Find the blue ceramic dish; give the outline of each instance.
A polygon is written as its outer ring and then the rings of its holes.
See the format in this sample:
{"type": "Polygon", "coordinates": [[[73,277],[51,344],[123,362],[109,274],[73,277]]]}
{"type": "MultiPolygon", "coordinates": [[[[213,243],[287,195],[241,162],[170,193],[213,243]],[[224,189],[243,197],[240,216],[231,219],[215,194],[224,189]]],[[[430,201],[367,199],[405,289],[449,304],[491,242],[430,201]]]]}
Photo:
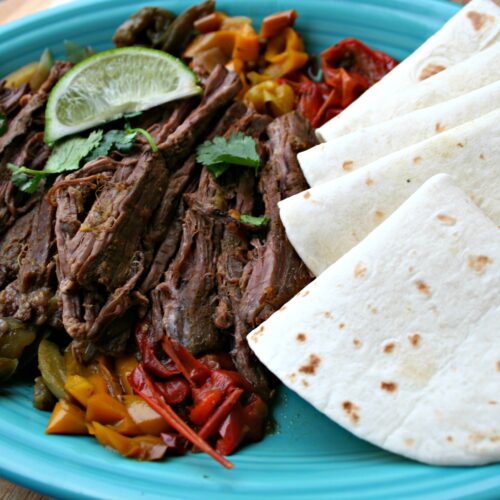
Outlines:
{"type": "MultiPolygon", "coordinates": [[[[473,468],[437,468],[410,462],[380,450],[354,437],[333,423],[288,391],[282,389],[275,411],[279,430],[260,443],[247,447],[232,458],[236,466],[232,471],[225,470],[206,456],[195,454],[158,463],[140,463],[122,458],[104,449],[89,438],[43,435],[49,415],[34,410],[31,405],[31,386],[21,384],[0,389],[0,475],[56,498],[101,498],[122,500],[144,498],[240,499],[377,498],[456,498],[461,497],[500,498],[500,466],[473,468]]],[[[294,7],[300,12],[298,26],[310,52],[318,52],[344,37],[357,37],[399,59],[404,58],[442,25],[458,9],[456,5],[437,0],[251,0],[219,0],[219,8],[231,14],[248,15],[258,24],[269,13],[294,7]]],[[[187,1],[84,0],[0,27],[0,77],[37,58],[43,48],[50,47],[57,56],[61,56],[63,40],[69,39],[101,50],[110,47],[113,30],[130,14],[148,3],[163,5],[179,12],[187,1]]]]}

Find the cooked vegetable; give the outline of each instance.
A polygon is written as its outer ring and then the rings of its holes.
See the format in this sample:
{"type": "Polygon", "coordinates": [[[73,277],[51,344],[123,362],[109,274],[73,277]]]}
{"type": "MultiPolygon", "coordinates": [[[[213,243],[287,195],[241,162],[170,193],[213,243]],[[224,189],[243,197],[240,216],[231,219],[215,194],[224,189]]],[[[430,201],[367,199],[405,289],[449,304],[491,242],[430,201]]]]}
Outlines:
{"type": "Polygon", "coordinates": [[[42,376],[40,376],[35,378],[34,391],[33,402],[33,406],[37,409],[43,411],[52,411],[57,401],[57,400],[51,392],[45,383],[42,376]]]}
{"type": "Polygon", "coordinates": [[[84,47],[72,41],[66,40],[64,42],[64,48],[67,60],[75,64],[80,62],[96,53],[91,47],[84,47]]]}
{"type": "Polygon", "coordinates": [[[17,359],[13,359],[0,357],[0,383],[7,380],[13,376],[17,368],[19,363],[17,359]]]}
{"type": "Polygon", "coordinates": [[[145,7],[134,14],[117,29],[113,37],[113,41],[117,47],[124,47],[134,45],[147,45],[156,48],[162,48],[158,46],[162,43],[163,37],[175,18],[175,14],[167,10],[157,7],[145,7]]]}
{"type": "Polygon", "coordinates": [[[57,345],[46,339],[45,339],[40,342],[38,350],[38,364],[43,380],[54,396],[61,400],[66,398],[65,386],[66,380],[66,373],[64,359],[63,355],[61,354],[57,345]]]}
{"type": "Polygon", "coordinates": [[[13,318],[0,318],[0,357],[15,359],[20,358],[25,348],[33,343],[36,338],[36,329],[33,325],[28,325],[20,321],[13,318]]]}
{"type": "Polygon", "coordinates": [[[79,403],[82,406],[86,408],[89,400],[95,392],[95,388],[93,384],[88,380],[86,378],[79,375],[68,375],[64,389],[65,389],[66,393],[79,403]]]}
{"type": "Polygon", "coordinates": [[[167,446],[161,437],[149,435],[139,436],[131,438],[124,436],[118,432],[107,426],[94,422],[92,425],[92,431],[98,441],[104,446],[111,448],[126,457],[150,461],[159,460],[163,458],[167,450],[167,446]]]}
{"type": "Polygon", "coordinates": [[[263,21],[261,28],[260,35],[263,38],[269,38],[273,37],[277,35],[285,28],[293,26],[294,22],[297,17],[297,13],[295,9],[285,11],[276,13],[266,17],[263,21]]]}
{"type": "Polygon", "coordinates": [[[34,91],[38,90],[46,80],[48,77],[53,64],[53,57],[51,52],[49,49],[45,49],[41,57],[35,72],[31,78],[29,82],[30,88],[34,91]]]}
{"type": "Polygon", "coordinates": [[[213,12],[215,7],[215,2],[210,0],[201,4],[189,8],[177,17],[168,28],[157,45],[164,51],[180,57],[191,36],[196,21],[213,12]]]}
{"type": "Polygon", "coordinates": [[[240,214],[239,220],[244,223],[258,227],[262,227],[267,225],[270,221],[270,218],[265,216],[256,217],[250,215],[240,214]]]}
{"type": "Polygon", "coordinates": [[[293,89],[289,84],[275,80],[267,80],[251,87],[244,96],[245,100],[253,104],[257,111],[270,114],[275,117],[280,116],[293,110],[295,102],[295,95],[293,89]]]}
{"type": "Polygon", "coordinates": [[[46,434],[53,434],[87,435],[88,431],[84,411],[77,406],[64,399],[60,399],[55,406],[46,428],[46,434]]]}

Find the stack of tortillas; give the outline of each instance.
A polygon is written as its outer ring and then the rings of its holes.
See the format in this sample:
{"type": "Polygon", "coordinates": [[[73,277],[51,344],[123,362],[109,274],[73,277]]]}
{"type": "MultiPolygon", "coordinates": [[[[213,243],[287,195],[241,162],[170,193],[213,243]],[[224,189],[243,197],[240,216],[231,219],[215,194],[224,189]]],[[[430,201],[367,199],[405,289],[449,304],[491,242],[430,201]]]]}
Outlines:
{"type": "Polygon", "coordinates": [[[280,211],[289,239],[317,279],[290,302],[249,335],[248,342],[259,358],[285,383],[321,411],[358,436],[395,453],[432,464],[451,465],[477,465],[500,460],[500,180],[500,4],[494,0],[473,0],[418,50],[337,117],[317,131],[326,142],[298,156],[312,189],[281,202],[280,211]]]}

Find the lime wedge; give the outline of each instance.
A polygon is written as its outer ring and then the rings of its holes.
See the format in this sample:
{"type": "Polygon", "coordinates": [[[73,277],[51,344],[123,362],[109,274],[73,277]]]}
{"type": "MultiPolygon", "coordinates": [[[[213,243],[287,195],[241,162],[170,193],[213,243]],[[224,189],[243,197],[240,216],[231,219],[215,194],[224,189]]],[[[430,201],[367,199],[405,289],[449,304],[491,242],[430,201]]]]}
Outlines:
{"type": "Polygon", "coordinates": [[[195,74],[178,59],[164,52],[140,47],[126,47],[102,52],[86,59],[72,68],[51,91],[46,109],[45,141],[50,144],[63,137],[85,130],[121,117],[126,113],[142,111],[167,102],[201,93],[195,74]]]}

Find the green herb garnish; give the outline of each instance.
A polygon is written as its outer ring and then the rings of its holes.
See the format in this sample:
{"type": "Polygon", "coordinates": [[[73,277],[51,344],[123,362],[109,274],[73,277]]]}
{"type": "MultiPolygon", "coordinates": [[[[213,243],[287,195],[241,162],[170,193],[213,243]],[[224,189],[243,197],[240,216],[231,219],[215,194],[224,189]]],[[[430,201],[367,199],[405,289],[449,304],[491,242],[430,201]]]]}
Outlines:
{"type": "Polygon", "coordinates": [[[265,226],[270,222],[270,218],[266,216],[263,216],[257,217],[249,215],[241,214],[240,217],[240,221],[246,224],[252,225],[257,227],[261,227],[265,226]]]}
{"type": "Polygon", "coordinates": [[[103,138],[103,134],[102,129],[91,133],[87,138],[73,137],[56,143],[50,156],[43,170],[40,171],[18,166],[10,163],[7,166],[12,173],[11,182],[22,191],[29,193],[34,193],[43,177],[64,172],[77,170],[80,166],[81,161],[93,150],[97,147],[103,138]]]}
{"type": "Polygon", "coordinates": [[[7,116],[5,114],[1,113],[0,114],[0,136],[6,133],[8,126],[7,116]]]}
{"type": "Polygon", "coordinates": [[[139,134],[144,136],[150,146],[152,151],[156,153],[157,151],[158,153],[158,147],[152,136],[145,130],[141,128],[127,128],[126,131],[127,134],[139,134]]]}
{"type": "Polygon", "coordinates": [[[216,137],[211,141],[206,141],[197,148],[197,161],[207,167],[208,170],[218,177],[224,173],[230,165],[237,165],[251,167],[258,169],[261,163],[260,158],[257,152],[255,140],[251,137],[240,133],[233,133],[228,140],[220,136],[216,137]]]}
{"type": "Polygon", "coordinates": [[[96,53],[91,47],[84,47],[73,41],[65,40],[64,43],[64,47],[66,55],[67,60],[76,64],[96,53]]]}

